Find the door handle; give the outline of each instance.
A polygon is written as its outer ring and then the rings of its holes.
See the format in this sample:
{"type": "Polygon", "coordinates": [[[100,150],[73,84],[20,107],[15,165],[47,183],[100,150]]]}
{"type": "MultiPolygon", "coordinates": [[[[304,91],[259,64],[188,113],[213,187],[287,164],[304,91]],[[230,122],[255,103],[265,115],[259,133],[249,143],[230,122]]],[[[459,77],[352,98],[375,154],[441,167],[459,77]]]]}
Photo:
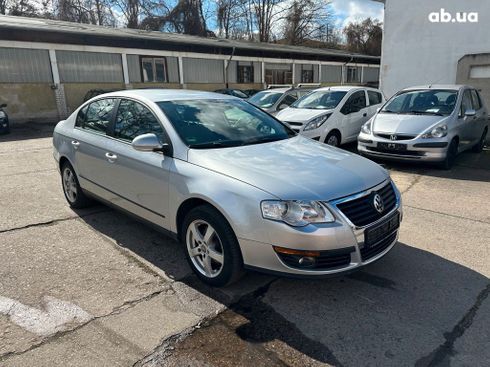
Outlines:
{"type": "Polygon", "coordinates": [[[367,117],[367,113],[365,113],[364,112],[363,117],[367,117]]]}
{"type": "Polygon", "coordinates": [[[80,142],[76,140],[72,140],[71,142],[72,146],[76,149],[80,146],[80,142]]]}
{"type": "Polygon", "coordinates": [[[113,163],[116,159],[117,161],[117,155],[116,155],[112,153],[107,152],[105,155],[105,156],[110,163],[113,163]]]}

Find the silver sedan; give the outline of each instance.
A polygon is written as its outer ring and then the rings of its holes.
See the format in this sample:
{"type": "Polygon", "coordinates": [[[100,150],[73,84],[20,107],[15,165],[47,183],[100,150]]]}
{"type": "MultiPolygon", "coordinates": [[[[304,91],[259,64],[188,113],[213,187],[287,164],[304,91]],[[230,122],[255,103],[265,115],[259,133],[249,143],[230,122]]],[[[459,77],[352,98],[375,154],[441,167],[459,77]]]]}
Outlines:
{"type": "Polygon", "coordinates": [[[99,96],[85,103],[68,118],[57,125],[53,137],[55,159],[60,170],[65,197],[73,208],[89,206],[94,199],[107,203],[139,217],[179,239],[185,247],[189,264],[201,280],[215,286],[223,286],[239,278],[244,268],[297,276],[323,276],[353,270],[377,260],[387,253],[395,244],[402,215],[400,195],[386,170],[369,160],[297,135],[285,125],[259,109],[234,97],[202,92],[154,89],[116,92],[99,96]]]}
{"type": "Polygon", "coordinates": [[[364,156],[401,160],[436,162],[446,169],[451,168],[458,153],[470,149],[476,152],[482,152],[488,131],[488,111],[478,91],[469,86],[449,85],[433,85],[424,87],[415,87],[402,90],[390,99],[377,114],[364,125],[358,138],[358,151],[364,156]]]}

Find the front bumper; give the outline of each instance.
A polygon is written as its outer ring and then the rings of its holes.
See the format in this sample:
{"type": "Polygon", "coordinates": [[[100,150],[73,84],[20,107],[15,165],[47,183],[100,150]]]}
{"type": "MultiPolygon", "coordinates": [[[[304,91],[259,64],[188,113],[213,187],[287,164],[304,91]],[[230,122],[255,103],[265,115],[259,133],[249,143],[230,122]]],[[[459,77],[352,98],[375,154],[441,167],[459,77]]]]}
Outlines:
{"type": "MultiPolygon", "coordinates": [[[[246,268],[276,274],[281,274],[296,277],[323,277],[343,273],[348,273],[378,260],[388,253],[397,242],[399,229],[391,231],[378,241],[370,246],[365,245],[365,231],[374,228],[384,223],[390,218],[398,216],[400,223],[403,215],[400,193],[392,183],[396,196],[396,202],[395,207],[378,220],[363,227],[358,227],[351,223],[347,217],[336,207],[336,201],[327,203],[330,209],[335,213],[336,222],[324,226],[312,225],[300,228],[294,228],[278,222],[271,222],[275,228],[271,229],[272,243],[267,243],[238,238],[246,268]],[[273,246],[304,251],[320,251],[321,255],[331,256],[328,260],[333,266],[321,269],[306,269],[293,266],[274,250],[273,246]]],[[[355,196],[371,195],[371,193],[386,185],[386,181],[379,185],[355,196]]]]}
{"type": "Polygon", "coordinates": [[[361,133],[358,138],[358,152],[365,156],[395,160],[415,161],[434,162],[438,162],[442,161],[446,158],[448,146],[448,140],[446,136],[444,139],[427,139],[417,138],[409,140],[401,140],[393,141],[379,137],[373,134],[367,134],[361,133]],[[405,146],[405,150],[401,151],[393,149],[380,148],[378,143],[389,144],[401,144],[405,146]]]}

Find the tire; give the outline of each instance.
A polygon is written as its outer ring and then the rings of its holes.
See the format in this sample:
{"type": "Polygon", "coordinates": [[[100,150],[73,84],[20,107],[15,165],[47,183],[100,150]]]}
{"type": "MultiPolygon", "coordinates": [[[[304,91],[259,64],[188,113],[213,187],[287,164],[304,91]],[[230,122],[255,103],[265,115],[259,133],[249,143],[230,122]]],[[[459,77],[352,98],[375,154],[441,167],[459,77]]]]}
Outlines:
{"type": "Polygon", "coordinates": [[[325,139],[325,144],[330,145],[336,147],[340,146],[341,139],[340,134],[339,132],[334,130],[334,131],[329,132],[329,133],[325,139]]]}
{"type": "Polygon", "coordinates": [[[237,281],[243,274],[243,261],[238,241],[231,227],[227,221],[217,210],[210,206],[204,205],[192,209],[186,216],[183,222],[181,231],[183,244],[185,248],[186,257],[190,266],[200,280],[207,284],[216,287],[220,287],[225,286],[237,281]]]}
{"type": "Polygon", "coordinates": [[[485,145],[486,138],[488,130],[485,128],[479,141],[476,145],[472,147],[472,151],[476,153],[480,153],[482,152],[485,145]]]}
{"type": "Polygon", "coordinates": [[[93,200],[86,196],[80,186],[78,179],[74,170],[70,163],[66,162],[62,164],[61,171],[61,175],[62,187],[65,197],[71,208],[80,209],[88,207],[93,205],[93,200]]]}
{"type": "Polygon", "coordinates": [[[452,167],[456,158],[458,151],[458,144],[457,140],[453,139],[449,145],[445,160],[441,163],[440,167],[446,170],[450,170],[452,167]]]}

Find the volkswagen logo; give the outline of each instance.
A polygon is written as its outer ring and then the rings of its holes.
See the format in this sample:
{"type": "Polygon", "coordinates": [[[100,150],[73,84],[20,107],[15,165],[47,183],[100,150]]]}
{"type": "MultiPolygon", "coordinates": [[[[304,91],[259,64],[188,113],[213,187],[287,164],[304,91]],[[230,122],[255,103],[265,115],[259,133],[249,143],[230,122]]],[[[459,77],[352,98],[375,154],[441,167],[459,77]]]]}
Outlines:
{"type": "Polygon", "coordinates": [[[390,140],[395,141],[397,140],[397,135],[390,135],[390,140]]]}
{"type": "Polygon", "coordinates": [[[384,210],[384,203],[382,198],[379,194],[375,194],[374,196],[373,203],[375,209],[380,213],[382,213],[384,210]]]}

